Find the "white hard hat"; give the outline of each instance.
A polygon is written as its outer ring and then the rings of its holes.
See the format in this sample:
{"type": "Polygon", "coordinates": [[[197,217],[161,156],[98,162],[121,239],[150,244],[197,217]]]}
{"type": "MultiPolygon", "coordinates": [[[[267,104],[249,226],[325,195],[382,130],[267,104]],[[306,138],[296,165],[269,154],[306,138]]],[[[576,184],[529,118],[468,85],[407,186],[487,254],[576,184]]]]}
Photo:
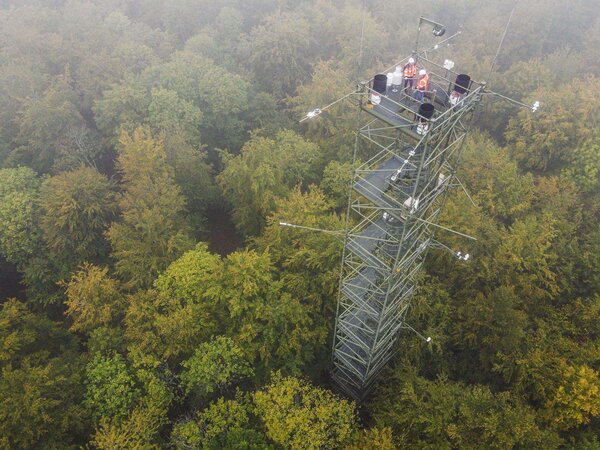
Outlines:
{"type": "Polygon", "coordinates": [[[427,73],[425,69],[422,69],[419,71],[419,75],[426,75],[427,73]]]}
{"type": "Polygon", "coordinates": [[[416,63],[415,62],[414,58],[410,57],[408,61],[408,63],[412,64],[416,63]]]}

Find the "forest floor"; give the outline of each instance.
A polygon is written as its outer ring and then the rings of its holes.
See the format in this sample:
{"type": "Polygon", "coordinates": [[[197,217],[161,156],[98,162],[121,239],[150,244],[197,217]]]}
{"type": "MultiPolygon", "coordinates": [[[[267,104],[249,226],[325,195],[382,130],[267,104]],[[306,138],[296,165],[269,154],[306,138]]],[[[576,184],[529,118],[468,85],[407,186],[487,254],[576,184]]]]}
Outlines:
{"type": "Polygon", "coordinates": [[[243,238],[237,231],[230,217],[230,212],[221,208],[214,208],[208,210],[206,214],[206,220],[207,238],[210,251],[217,253],[224,257],[238,249],[243,245],[243,238]]]}

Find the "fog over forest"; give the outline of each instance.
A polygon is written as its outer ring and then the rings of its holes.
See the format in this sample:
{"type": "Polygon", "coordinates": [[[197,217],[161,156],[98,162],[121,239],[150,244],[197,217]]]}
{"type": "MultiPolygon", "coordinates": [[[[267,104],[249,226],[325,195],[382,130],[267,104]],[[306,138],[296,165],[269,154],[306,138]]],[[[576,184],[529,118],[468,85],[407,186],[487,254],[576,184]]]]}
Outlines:
{"type": "MultiPolygon", "coordinates": [[[[548,449],[599,450],[600,443],[600,0],[522,0],[515,5],[514,0],[0,0],[0,449],[345,449],[548,449]],[[338,303],[349,276],[340,261],[348,254],[344,230],[361,228],[361,217],[348,202],[363,167],[378,173],[377,146],[358,144],[357,129],[381,111],[392,91],[407,104],[436,106],[432,121],[412,112],[403,135],[426,141],[444,111],[467,109],[475,83],[453,104],[454,71],[486,83],[462,151],[456,180],[443,199],[434,244],[411,281],[417,287],[389,360],[364,399],[356,402],[332,377],[338,303]],[[440,76],[423,79],[427,59],[441,66],[449,59],[455,67],[440,72],[452,80],[436,90],[440,76]],[[409,56],[416,57],[414,85],[393,85],[396,62],[404,84],[409,56]],[[420,16],[445,25],[443,36],[434,36],[429,22],[421,27],[418,53],[414,53],[420,16]],[[370,81],[376,74],[390,74],[381,96],[370,81]]],[[[414,197],[401,207],[372,217],[388,230],[417,216],[414,197]]],[[[384,180],[388,197],[400,170],[384,180]]]]}

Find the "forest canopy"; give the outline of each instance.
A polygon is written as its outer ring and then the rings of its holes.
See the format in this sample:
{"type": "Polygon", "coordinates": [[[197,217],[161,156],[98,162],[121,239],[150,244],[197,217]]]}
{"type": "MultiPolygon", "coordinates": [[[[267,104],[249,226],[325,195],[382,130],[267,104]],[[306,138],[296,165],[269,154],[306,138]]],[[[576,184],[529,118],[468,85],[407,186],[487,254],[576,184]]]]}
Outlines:
{"type": "MultiPolygon", "coordinates": [[[[1,0],[0,5],[0,449],[60,448],[129,449],[400,449],[404,448],[489,449],[533,448],[587,450],[600,448],[600,5],[597,0],[537,0],[518,3],[492,74],[489,70],[514,2],[510,0],[419,1],[347,0],[81,0],[23,1],[1,0]],[[340,102],[313,121],[300,122],[307,112],[333,102],[412,51],[420,15],[438,20],[459,37],[438,51],[498,93],[529,105],[538,100],[542,106],[535,114],[491,97],[484,98],[465,146],[458,176],[464,186],[450,192],[441,224],[478,238],[471,242],[451,233],[438,237],[450,248],[467,248],[473,258],[465,264],[446,251],[431,251],[408,315],[410,325],[432,339],[428,343],[403,330],[394,360],[384,369],[372,394],[360,405],[339,393],[330,377],[332,342],[343,244],[336,235],[280,227],[280,221],[334,231],[344,230],[356,127],[356,109],[340,102]]],[[[364,148],[356,156],[362,162],[373,156],[364,148]]]]}

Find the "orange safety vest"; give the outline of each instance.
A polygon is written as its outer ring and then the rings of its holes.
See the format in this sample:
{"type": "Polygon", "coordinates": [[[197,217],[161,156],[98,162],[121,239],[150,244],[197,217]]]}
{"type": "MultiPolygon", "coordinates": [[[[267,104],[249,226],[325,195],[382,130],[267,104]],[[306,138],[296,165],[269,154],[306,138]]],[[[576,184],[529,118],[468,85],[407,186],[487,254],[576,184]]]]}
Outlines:
{"type": "Polygon", "coordinates": [[[404,71],[403,71],[405,79],[406,78],[413,78],[416,74],[417,71],[416,68],[415,64],[411,64],[409,63],[404,66],[404,71]]]}
{"type": "Polygon", "coordinates": [[[429,75],[428,74],[421,76],[418,81],[416,89],[422,91],[424,91],[428,90],[429,75]]]}

